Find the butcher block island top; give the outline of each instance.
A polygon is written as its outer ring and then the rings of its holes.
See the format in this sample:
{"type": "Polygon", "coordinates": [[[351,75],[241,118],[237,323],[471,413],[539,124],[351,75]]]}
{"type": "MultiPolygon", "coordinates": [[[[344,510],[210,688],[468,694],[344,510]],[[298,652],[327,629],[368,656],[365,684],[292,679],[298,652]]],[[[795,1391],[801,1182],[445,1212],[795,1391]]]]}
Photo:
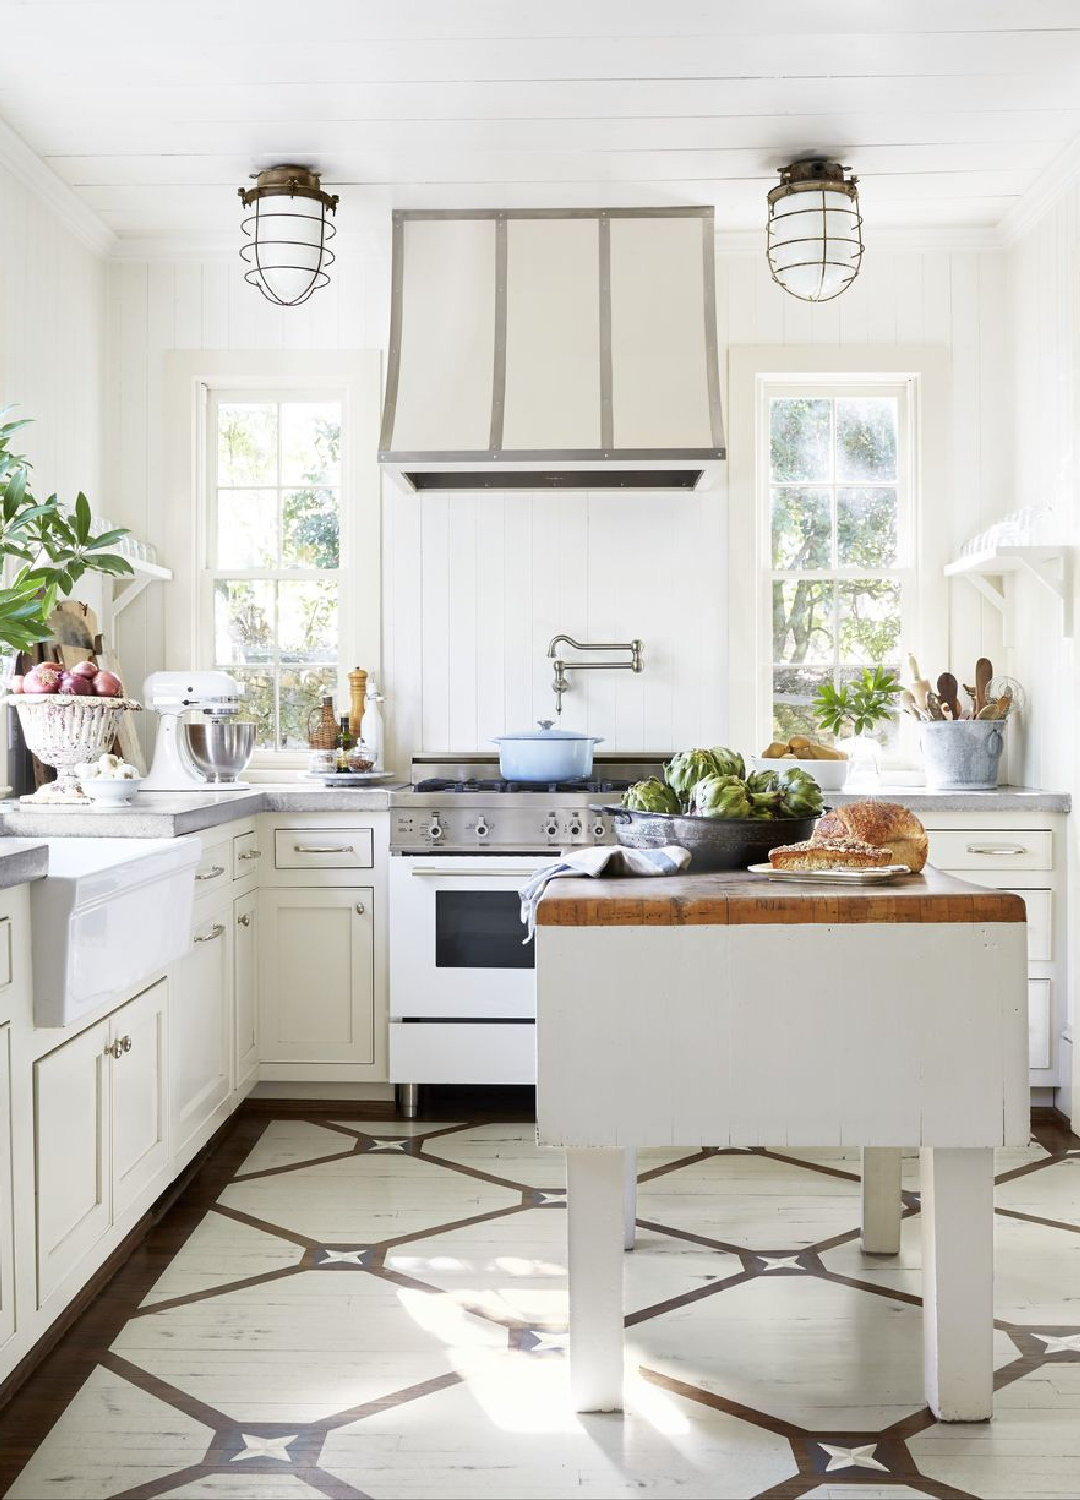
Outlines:
{"type": "Polygon", "coordinates": [[[550,883],[538,906],[537,925],[578,927],[894,923],[1024,923],[1026,910],[1021,896],[976,886],[928,866],[922,874],[907,876],[885,884],[854,885],[844,882],[781,881],[739,871],[651,878],[559,879],[550,883]]]}

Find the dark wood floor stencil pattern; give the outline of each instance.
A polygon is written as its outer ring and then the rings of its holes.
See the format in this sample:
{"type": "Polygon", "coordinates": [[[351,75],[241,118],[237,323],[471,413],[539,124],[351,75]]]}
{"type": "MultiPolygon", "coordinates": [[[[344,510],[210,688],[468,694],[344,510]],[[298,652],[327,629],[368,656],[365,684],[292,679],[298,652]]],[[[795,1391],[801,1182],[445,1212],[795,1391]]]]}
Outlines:
{"type": "MultiPolygon", "coordinates": [[[[264,1166],[249,1165],[273,1118],[242,1114],[191,1185],[98,1300],[0,1415],[0,1483],[4,1492],[35,1500],[33,1454],[91,1377],[131,1387],[205,1442],[189,1461],[125,1485],[124,1464],[99,1493],[139,1500],[185,1492],[244,1496],[243,1484],[291,1482],[332,1500],[383,1500],[377,1489],[358,1488],[325,1458],[332,1435],[466,1386],[468,1374],[452,1368],[387,1388],[331,1413],[298,1412],[294,1421],[239,1420],[228,1393],[216,1400],[156,1371],[141,1329],[163,1328],[171,1316],[236,1318],[237,1297],[257,1311],[259,1289],[325,1284],[327,1296],[388,1293],[471,1320],[517,1359],[565,1360],[565,1324],[519,1313],[480,1289],[459,1288],[452,1298],[430,1268],[442,1262],[416,1255],[421,1274],[401,1252],[487,1225],[512,1227],[537,1211],[561,1216],[566,1201],[558,1155],[539,1157],[529,1172],[499,1171],[499,1152],[470,1150],[487,1123],[475,1120],[410,1126],[291,1115],[290,1126],[314,1129],[306,1147],[299,1139],[264,1166]],[[305,1203],[320,1192],[339,1204],[350,1161],[384,1157],[401,1201],[386,1217],[389,1228],[404,1214],[404,1232],[352,1239],[300,1229],[284,1195],[282,1212],[256,1213],[250,1195],[295,1185],[305,1203]],[[204,1286],[156,1296],[153,1289],[185,1250],[216,1228],[251,1236],[276,1263],[232,1278],[225,1260],[204,1286]],[[437,1200],[440,1215],[416,1207],[437,1200]]],[[[693,1307],[697,1317],[740,1288],[754,1296],[764,1283],[839,1289],[903,1311],[921,1303],[909,1287],[874,1278],[875,1267],[839,1270],[828,1261],[857,1241],[857,1174],[847,1165],[775,1150],[690,1151],[641,1172],[642,1191],[656,1189],[638,1230],[694,1259],[716,1255],[716,1272],[694,1272],[693,1284],[628,1310],[627,1326],[637,1330],[693,1307]],[[826,1179],[850,1194],[850,1226],[805,1243],[788,1232],[782,1197],[776,1197],[774,1242],[719,1239],[678,1222],[679,1184],[726,1156],[751,1189],[756,1171],[805,1174],[809,1190],[826,1179]],[[670,1211],[656,1216],[657,1195],[671,1190],[670,1211]]],[[[770,1436],[786,1455],[786,1475],[755,1493],[784,1500],[852,1485],[949,1497],[977,1494],[928,1474],[918,1441],[939,1425],[924,1407],[877,1427],[824,1429],[659,1366],[643,1364],[639,1379],[658,1393],[770,1436]]],[[[996,1322],[1010,1352],[995,1373],[999,1392],[1032,1375],[1080,1362],[1080,1308],[1075,1323],[996,1322]]],[[[1080,1189],[1080,1139],[1044,1122],[1035,1131],[1044,1155],[1000,1172],[998,1186],[1039,1186],[1065,1165],[1080,1189]]],[[[1080,1190],[1064,1218],[999,1204],[998,1214],[1024,1234],[1024,1224],[1080,1238],[1080,1190]]],[[[80,1497],[70,1473],[44,1476],[42,1493],[80,1497]]],[[[486,1480],[478,1470],[476,1493],[499,1494],[497,1471],[486,1480]]],[[[657,1494],[689,1493],[683,1486],[666,1489],[654,1477],[640,1487],[657,1494]]],[[[907,1191],[905,1218],[919,1215],[918,1194],[907,1191]]],[[[729,1494],[717,1472],[715,1495],[729,1494]]],[[[523,1126],[519,1150],[530,1150],[523,1126]]]]}

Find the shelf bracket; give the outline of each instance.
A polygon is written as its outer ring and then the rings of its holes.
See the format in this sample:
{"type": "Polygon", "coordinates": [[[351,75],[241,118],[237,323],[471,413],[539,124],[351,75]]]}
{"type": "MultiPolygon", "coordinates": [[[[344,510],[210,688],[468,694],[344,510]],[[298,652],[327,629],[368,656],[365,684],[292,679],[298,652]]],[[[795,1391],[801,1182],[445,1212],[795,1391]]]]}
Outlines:
{"type": "Polygon", "coordinates": [[[1072,551],[1064,549],[1059,557],[1035,561],[1025,557],[1020,559],[1024,570],[1041,584],[1061,603],[1063,611],[1063,633],[1066,638],[1072,638],[1074,631],[1072,551]]]}
{"type": "Polygon", "coordinates": [[[145,590],[152,580],[152,576],[145,573],[137,573],[127,581],[126,587],[115,592],[111,603],[110,616],[110,631],[114,653],[118,644],[118,636],[117,623],[120,613],[137,597],[145,590]]]}
{"type": "Polygon", "coordinates": [[[963,575],[982,597],[1004,616],[1006,612],[1007,602],[1004,588],[995,585],[987,575],[970,573],[963,575]]]}

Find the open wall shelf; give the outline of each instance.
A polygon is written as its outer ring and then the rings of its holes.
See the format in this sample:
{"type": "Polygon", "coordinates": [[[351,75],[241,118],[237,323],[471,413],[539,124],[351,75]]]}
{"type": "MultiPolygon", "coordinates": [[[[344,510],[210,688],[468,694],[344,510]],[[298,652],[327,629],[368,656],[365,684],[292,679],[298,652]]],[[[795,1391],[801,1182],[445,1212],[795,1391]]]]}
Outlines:
{"type": "Polygon", "coordinates": [[[1009,601],[1004,584],[1005,576],[1012,574],[1028,574],[1053,595],[1062,606],[1063,632],[1066,638],[1072,638],[1074,632],[1073,589],[1073,548],[1065,545],[1000,544],[989,549],[961,557],[945,566],[944,571],[947,578],[963,577],[1002,615],[1005,644],[1011,641],[1009,601]]]}

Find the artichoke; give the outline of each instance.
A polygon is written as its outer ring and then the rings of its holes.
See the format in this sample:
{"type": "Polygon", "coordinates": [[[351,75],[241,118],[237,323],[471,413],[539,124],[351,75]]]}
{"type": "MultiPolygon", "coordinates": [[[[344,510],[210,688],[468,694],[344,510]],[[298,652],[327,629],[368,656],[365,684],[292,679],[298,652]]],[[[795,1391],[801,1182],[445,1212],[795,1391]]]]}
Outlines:
{"type": "Polygon", "coordinates": [[[746,819],[754,815],[751,802],[744,784],[741,779],[733,775],[713,775],[705,778],[697,783],[694,789],[694,811],[699,816],[728,819],[746,819]]]}
{"type": "Polygon", "coordinates": [[[823,807],[821,788],[811,775],[800,768],[793,768],[780,777],[782,794],[777,815],[792,818],[807,818],[819,815],[823,807]]]}
{"type": "Polygon", "coordinates": [[[679,799],[671,787],[654,776],[633,785],[623,794],[622,806],[633,811],[667,814],[678,814],[682,811],[679,799]]]}
{"type": "Polygon", "coordinates": [[[665,768],[665,780],[684,807],[692,801],[695,786],[708,777],[720,774],[713,751],[699,748],[685,751],[675,755],[665,768]]]}
{"type": "Polygon", "coordinates": [[[723,775],[733,775],[742,780],[746,780],[746,770],[744,758],[741,754],[726,747],[714,747],[711,752],[716,765],[716,774],[723,775]]]}

